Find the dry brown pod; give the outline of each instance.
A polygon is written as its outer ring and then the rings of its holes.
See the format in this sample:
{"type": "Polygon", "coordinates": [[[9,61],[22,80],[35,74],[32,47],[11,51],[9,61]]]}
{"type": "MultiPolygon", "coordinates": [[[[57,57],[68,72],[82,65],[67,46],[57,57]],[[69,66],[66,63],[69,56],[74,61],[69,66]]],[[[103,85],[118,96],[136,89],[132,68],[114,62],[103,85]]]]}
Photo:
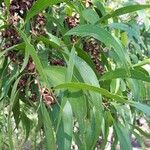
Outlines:
{"type": "Polygon", "coordinates": [[[47,106],[51,106],[51,105],[56,103],[56,99],[52,92],[50,91],[46,88],[42,88],[42,91],[41,92],[44,102],[47,106]]]}

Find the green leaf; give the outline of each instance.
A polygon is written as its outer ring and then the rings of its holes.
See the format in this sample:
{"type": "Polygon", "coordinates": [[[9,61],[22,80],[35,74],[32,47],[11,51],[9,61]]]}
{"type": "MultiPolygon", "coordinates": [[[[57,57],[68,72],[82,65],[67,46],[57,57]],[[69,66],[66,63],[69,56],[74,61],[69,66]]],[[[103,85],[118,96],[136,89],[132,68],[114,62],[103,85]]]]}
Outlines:
{"type": "Polygon", "coordinates": [[[128,25],[124,23],[113,23],[109,25],[110,28],[117,29],[128,32],[129,29],[130,31],[130,29],[129,25],[128,25]]]}
{"type": "Polygon", "coordinates": [[[4,53],[5,54],[9,51],[15,49],[19,49],[17,48],[22,49],[20,48],[24,47],[24,43],[19,44],[15,45],[14,45],[8,48],[1,52],[0,50],[0,59],[3,55],[4,57],[4,53]]]}
{"type": "Polygon", "coordinates": [[[119,142],[120,142],[120,149],[123,150],[132,150],[131,141],[130,140],[129,133],[126,127],[125,127],[120,123],[114,123],[115,130],[117,134],[119,142]]]}
{"type": "MultiPolygon", "coordinates": [[[[52,39],[56,42],[51,41],[51,39],[49,39],[43,36],[37,36],[36,38],[37,42],[38,42],[42,41],[44,44],[49,46],[49,45],[55,48],[60,48],[61,47],[53,37],[52,39]]],[[[51,35],[51,34],[50,33],[50,35],[51,35]]]]}
{"type": "Polygon", "coordinates": [[[14,67],[12,72],[11,73],[10,77],[9,75],[9,81],[8,78],[7,74],[9,73],[5,74],[4,75],[2,79],[3,83],[2,81],[2,87],[4,88],[1,89],[0,96],[0,100],[4,97],[6,97],[12,84],[14,80],[16,80],[19,74],[18,69],[19,68],[14,67]]]}
{"type": "Polygon", "coordinates": [[[46,149],[51,150],[49,149],[56,150],[56,144],[54,136],[54,133],[51,120],[48,112],[44,104],[42,103],[40,107],[42,117],[42,121],[44,125],[44,131],[46,138],[46,149]]]}
{"type": "Polygon", "coordinates": [[[73,45],[70,55],[69,60],[67,64],[67,69],[66,76],[66,80],[64,81],[68,82],[71,82],[73,76],[73,72],[75,63],[75,48],[73,45]]]}
{"type": "Polygon", "coordinates": [[[3,1],[4,0],[0,0],[0,5],[3,1]]]}
{"type": "Polygon", "coordinates": [[[139,71],[141,70],[134,69],[130,69],[130,76],[128,73],[124,68],[121,68],[117,69],[113,71],[106,72],[106,73],[99,79],[103,81],[106,80],[110,80],[118,78],[131,78],[144,81],[149,82],[150,82],[150,76],[149,76],[143,72],[139,71]]]}
{"type": "Polygon", "coordinates": [[[143,66],[147,64],[150,64],[150,59],[148,58],[149,59],[144,59],[144,60],[132,66],[134,67],[143,66]]]}
{"type": "Polygon", "coordinates": [[[136,138],[140,145],[142,150],[146,150],[146,146],[144,142],[143,137],[141,137],[141,135],[137,133],[134,131],[133,130],[133,134],[136,138]]]}
{"type": "Polygon", "coordinates": [[[29,57],[29,52],[26,50],[25,52],[24,61],[22,65],[22,67],[20,71],[20,73],[24,70],[28,63],[29,57]]]}
{"type": "Polygon", "coordinates": [[[30,134],[32,121],[30,120],[24,112],[22,112],[21,115],[21,119],[22,123],[26,136],[26,141],[27,139],[28,138],[30,134]]]}
{"type": "Polygon", "coordinates": [[[113,99],[117,99],[115,100],[125,102],[125,99],[122,97],[118,95],[110,93],[110,92],[105,89],[89,85],[90,84],[81,83],[77,83],[73,82],[71,83],[67,83],[61,84],[53,88],[56,89],[75,89],[80,90],[78,89],[87,90],[101,94],[107,97],[113,99]]]}
{"type": "Polygon", "coordinates": [[[106,13],[105,6],[104,8],[104,3],[102,1],[96,0],[91,0],[92,2],[96,7],[102,14],[103,15],[107,14],[106,13]]]}
{"type": "MultiPolygon", "coordinates": [[[[102,110],[102,98],[100,93],[94,93],[94,92],[89,90],[88,93],[89,95],[90,93],[89,99],[87,96],[87,100],[90,100],[87,102],[90,106],[92,102],[92,106],[90,107],[94,108],[91,110],[93,114],[93,120],[88,121],[88,125],[89,130],[87,129],[83,130],[82,132],[82,138],[80,139],[85,139],[81,141],[84,143],[82,144],[89,148],[92,148],[94,144],[95,146],[95,142],[98,138],[98,135],[100,131],[100,123],[102,119],[102,114],[101,116],[102,110]],[[94,115],[96,111],[97,116],[95,117],[94,115]],[[90,138],[89,135],[92,135],[90,138]],[[86,134],[84,133],[83,132],[86,132],[86,134]],[[93,134],[91,133],[96,132],[93,134]]],[[[75,59],[75,65],[82,78],[84,83],[89,85],[89,84],[99,88],[100,87],[99,82],[96,75],[91,67],[83,60],[80,57],[76,56],[75,59]]],[[[83,124],[80,126],[82,129],[83,125],[87,123],[83,121],[85,120],[80,120],[83,124]]],[[[75,89],[78,89],[79,91],[80,87],[79,87],[75,89]]]]}
{"type": "Polygon", "coordinates": [[[128,68],[128,66],[130,62],[129,57],[125,52],[123,48],[119,42],[108,32],[104,29],[97,25],[80,25],[82,26],[78,26],[72,29],[65,34],[66,35],[74,35],[83,36],[81,37],[89,36],[93,37],[98,40],[102,42],[107,46],[111,46],[115,49],[114,50],[118,56],[120,61],[118,63],[119,66],[122,65],[126,68],[128,68]]]}
{"type": "Polygon", "coordinates": [[[120,8],[104,16],[100,19],[100,22],[102,22],[110,18],[118,16],[129,13],[144,9],[149,8],[150,8],[150,5],[141,5],[137,4],[139,5],[131,5],[120,8]]]}
{"type": "Polygon", "coordinates": [[[70,96],[69,98],[67,94],[67,98],[66,96],[62,97],[61,109],[58,115],[57,125],[56,132],[57,139],[58,149],[63,150],[70,149],[72,141],[73,133],[73,115],[72,108],[70,104],[70,96]]]}
{"type": "Polygon", "coordinates": [[[80,90],[81,91],[73,92],[69,93],[68,98],[70,103],[73,110],[73,112],[76,118],[77,118],[77,122],[79,123],[80,132],[82,136],[83,136],[85,129],[84,123],[87,113],[87,107],[86,98],[84,96],[82,91],[80,90]]]}
{"type": "Polygon", "coordinates": [[[9,15],[10,2],[10,0],[4,0],[4,2],[7,8],[7,15],[9,15]]]}
{"type": "Polygon", "coordinates": [[[128,86],[131,90],[132,94],[132,97],[134,101],[142,101],[141,96],[142,98],[141,94],[142,96],[142,90],[140,90],[144,87],[143,83],[144,84],[142,81],[134,79],[127,79],[128,85],[128,86]]]}
{"type": "Polygon", "coordinates": [[[10,0],[4,0],[6,6],[9,7],[10,5],[10,0]]]}
{"type": "Polygon", "coordinates": [[[27,56],[29,54],[32,58],[35,64],[35,66],[39,73],[41,77],[45,82],[48,86],[49,84],[47,77],[44,72],[44,70],[39,58],[33,45],[31,44],[29,39],[25,33],[19,29],[18,30],[26,45],[25,51],[27,51],[27,56]]]}
{"type": "Polygon", "coordinates": [[[59,127],[56,133],[57,144],[58,146],[58,150],[65,150],[64,147],[65,147],[64,140],[66,137],[65,133],[64,132],[64,127],[63,122],[61,119],[59,122],[59,127]]]}
{"type": "MultiPolygon", "coordinates": [[[[113,119],[111,113],[112,112],[106,111],[104,113],[104,120],[102,124],[102,131],[103,141],[101,145],[101,149],[104,150],[105,150],[105,148],[108,143],[107,144],[108,141],[108,137],[109,139],[108,135],[109,136],[111,132],[110,133],[110,128],[108,127],[111,127],[113,122],[113,119]]],[[[114,135],[113,133],[113,136],[115,139],[114,135]]]]}
{"type": "Polygon", "coordinates": [[[77,145],[79,149],[83,149],[84,150],[86,149],[86,145],[82,143],[84,140],[84,139],[83,137],[81,141],[80,136],[78,133],[74,133],[74,140],[77,145]]]}
{"type": "Polygon", "coordinates": [[[73,114],[71,106],[69,102],[70,101],[67,101],[63,109],[62,118],[64,126],[65,137],[64,138],[64,150],[68,150],[67,149],[69,150],[71,146],[73,133],[73,114]]]}
{"type": "Polygon", "coordinates": [[[77,48],[76,47],[76,51],[79,57],[85,61],[92,69],[96,74],[97,69],[96,71],[95,65],[91,59],[90,55],[87,54],[83,49],[77,48]]]}
{"type": "Polygon", "coordinates": [[[17,129],[19,128],[20,116],[21,115],[20,106],[19,100],[17,100],[15,105],[14,105],[12,110],[14,119],[15,120],[15,124],[17,129]]]}
{"type": "Polygon", "coordinates": [[[132,125],[131,125],[133,128],[137,130],[140,134],[149,139],[150,139],[150,133],[144,131],[140,128],[138,126],[132,125]]]}
{"type": "Polygon", "coordinates": [[[148,116],[150,117],[150,107],[149,106],[138,102],[132,102],[134,101],[130,102],[130,105],[136,108],[144,113],[148,116]]]}
{"type": "Polygon", "coordinates": [[[64,0],[37,0],[33,6],[32,7],[27,14],[26,19],[25,23],[26,22],[27,22],[34,16],[48,7],[56,4],[62,2],[64,2],[64,0]]]}
{"type": "Polygon", "coordinates": [[[91,122],[91,130],[89,132],[89,136],[87,136],[88,140],[87,143],[87,147],[91,147],[91,149],[94,149],[97,141],[99,137],[101,130],[102,118],[102,114],[99,110],[94,107],[93,108],[93,109],[91,113],[92,113],[91,122]]]}
{"type": "Polygon", "coordinates": [[[95,24],[99,19],[99,17],[97,13],[92,9],[85,9],[82,13],[82,15],[86,21],[92,24],[95,24]]]}
{"type": "Polygon", "coordinates": [[[11,91],[10,102],[11,109],[13,109],[13,108],[17,102],[18,100],[16,98],[18,94],[19,91],[17,89],[18,84],[20,80],[21,76],[19,77],[18,78],[15,82],[13,86],[11,91]]]}
{"type": "Polygon", "coordinates": [[[83,79],[84,82],[91,85],[95,86],[100,87],[99,82],[95,73],[93,70],[84,60],[77,56],[76,58],[75,56],[75,65],[78,70],[80,74],[83,79]]]}
{"type": "Polygon", "coordinates": [[[56,86],[60,84],[65,83],[65,79],[66,69],[65,67],[57,66],[51,66],[44,68],[44,72],[47,76],[50,84],[52,85],[50,86],[56,86]]]}

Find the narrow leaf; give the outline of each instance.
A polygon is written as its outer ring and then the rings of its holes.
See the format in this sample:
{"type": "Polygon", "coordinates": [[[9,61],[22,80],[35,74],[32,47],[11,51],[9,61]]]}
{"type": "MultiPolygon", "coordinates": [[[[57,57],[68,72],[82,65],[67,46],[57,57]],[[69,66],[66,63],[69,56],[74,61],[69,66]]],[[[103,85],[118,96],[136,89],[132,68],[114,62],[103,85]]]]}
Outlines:
{"type": "Polygon", "coordinates": [[[92,9],[85,9],[82,13],[83,16],[86,21],[92,24],[95,24],[99,19],[99,17],[97,13],[92,9]]]}
{"type": "Polygon", "coordinates": [[[63,109],[62,118],[64,126],[64,131],[66,136],[63,138],[65,138],[64,141],[65,139],[64,144],[64,149],[70,149],[72,140],[72,136],[73,132],[72,133],[73,129],[73,114],[71,106],[69,102],[70,101],[67,101],[63,109]]]}
{"type": "Polygon", "coordinates": [[[26,34],[22,31],[18,29],[18,30],[26,45],[26,49],[24,49],[28,52],[29,56],[30,54],[35,64],[35,66],[39,73],[41,77],[45,82],[45,84],[46,82],[48,86],[49,84],[47,78],[47,77],[44,72],[44,70],[39,58],[33,45],[31,44],[29,39],[26,34]]]}
{"type": "Polygon", "coordinates": [[[138,109],[144,113],[148,116],[150,117],[150,107],[149,106],[138,102],[132,102],[134,101],[130,102],[130,105],[138,109]]]}
{"type": "Polygon", "coordinates": [[[64,1],[65,0],[37,0],[33,6],[32,7],[27,14],[26,21],[25,22],[29,21],[31,18],[40,12],[45,9],[49,6],[51,6],[64,1]]]}
{"type": "Polygon", "coordinates": [[[115,69],[117,70],[107,72],[102,76],[100,80],[104,81],[105,80],[110,80],[118,78],[131,78],[144,81],[149,82],[150,82],[150,76],[149,76],[143,72],[139,71],[141,70],[134,69],[130,69],[130,76],[124,68],[118,68],[120,69],[115,69]]]}
{"type": "Polygon", "coordinates": [[[46,108],[44,104],[42,102],[40,109],[41,107],[42,120],[44,125],[44,129],[46,138],[46,149],[51,150],[49,149],[56,150],[56,145],[54,135],[52,124],[50,117],[46,108]]]}
{"type": "Polygon", "coordinates": [[[132,148],[129,135],[128,131],[122,124],[118,123],[114,123],[114,126],[120,143],[120,149],[123,150],[132,150],[132,148]]]}
{"type": "Polygon", "coordinates": [[[134,12],[140,10],[148,8],[150,8],[150,5],[142,5],[136,4],[138,5],[131,5],[120,8],[104,16],[100,19],[100,22],[104,21],[110,18],[118,16],[125,14],[134,12]]]}
{"type": "Polygon", "coordinates": [[[55,89],[75,89],[79,90],[79,89],[92,91],[103,95],[109,98],[118,100],[119,101],[125,102],[125,99],[122,97],[118,95],[110,93],[110,92],[105,89],[96,87],[94,86],[88,85],[90,84],[81,83],[77,83],[71,82],[73,83],[67,83],[61,84],[55,87],[55,89]]]}
{"type": "Polygon", "coordinates": [[[141,134],[145,137],[149,139],[150,139],[150,133],[144,131],[140,128],[138,126],[132,125],[130,126],[133,126],[134,130],[135,129],[141,134]]]}
{"type": "Polygon", "coordinates": [[[67,64],[67,68],[66,77],[66,82],[71,82],[73,74],[73,71],[75,63],[75,47],[73,46],[71,51],[69,60],[67,64]]]}
{"type": "Polygon", "coordinates": [[[129,57],[125,52],[122,47],[120,43],[108,32],[104,29],[97,25],[83,25],[76,27],[67,32],[66,35],[76,35],[84,37],[87,36],[91,36],[98,40],[102,42],[107,46],[111,46],[115,49],[114,50],[118,56],[120,60],[118,64],[118,65],[122,64],[124,67],[128,68],[128,63],[130,62],[129,57]]]}

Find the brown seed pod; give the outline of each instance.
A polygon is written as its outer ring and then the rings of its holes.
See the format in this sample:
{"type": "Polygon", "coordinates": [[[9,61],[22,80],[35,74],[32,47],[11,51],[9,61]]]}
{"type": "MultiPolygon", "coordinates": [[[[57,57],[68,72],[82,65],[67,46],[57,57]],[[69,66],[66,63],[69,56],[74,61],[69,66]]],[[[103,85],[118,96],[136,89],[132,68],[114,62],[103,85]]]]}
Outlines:
{"type": "Polygon", "coordinates": [[[18,86],[18,88],[24,88],[26,84],[29,77],[26,73],[25,75],[23,75],[19,81],[18,86]]]}
{"type": "Polygon", "coordinates": [[[35,72],[35,65],[31,57],[30,56],[28,63],[26,67],[27,71],[31,73],[35,72]]]}
{"type": "Polygon", "coordinates": [[[23,17],[23,16],[26,12],[28,10],[31,8],[35,0],[13,0],[11,1],[10,10],[10,14],[13,15],[16,13],[19,13],[17,14],[21,17],[23,17]]]}
{"type": "Polygon", "coordinates": [[[20,42],[20,38],[18,34],[15,29],[11,26],[10,26],[6,28],[5,31],[2,32],[2,36],[4,40],[5,38],[5,42],[6,40],[4,47],[3,45],[3,49],[9,48],[10,47],[14,45],[19,43],[20,42]]]}
{"type": "Polygon", "coordinates": [[[83,47],[84,50],[88,53],[90,53],[88,54],[92,57],[91,58],[93,61],[95,65],[95,67],[98,72],[98,73],[103,74],[105,70],[100,60],[101,54],[101,48],[100,46],[95,39],[92,38],[84,42],[83,47]]]}
{"type": "Polygon", "coordinates": [[[74,16],[69,16],[65,17],[65,21],[67,25],[69,28],[70,29],[77,26],[79,23],[79,16],[76,14],[72,15],[74,16]]]}
{"type": "Polygon", "coordinates": [[[47,106],[51,106],[51,105],[56,103],[56,99],[52,92],[50,91],[46,88],[42,88],[42,91],[41,92],[44,102],[47,106]]]}
{"type": "Polygon", "coordinates": [[[50,59],[50,64],[53,65],[60,66],[64,66],[64,61],[61,59],[50,59]]]}

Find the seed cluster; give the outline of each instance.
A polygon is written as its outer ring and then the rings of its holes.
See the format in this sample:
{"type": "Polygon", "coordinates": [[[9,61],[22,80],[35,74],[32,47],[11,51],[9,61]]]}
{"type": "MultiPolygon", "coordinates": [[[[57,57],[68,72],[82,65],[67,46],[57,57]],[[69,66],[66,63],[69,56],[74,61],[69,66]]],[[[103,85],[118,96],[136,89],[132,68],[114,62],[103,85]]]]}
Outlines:
{"type": "Polygon", "coordinates": [[[46,19],[43,13],[39,13],[36,17],[34,23],[31,28],[31,34],[36,36],[39,35],[45,35],[45,30],[44,29],[46,25],[46,19]]]}
{"type": "Polygon", "coordinates": [[[26,11],[30,9],[35,0],[12,0],[11,2],[10,9],[10,13],[13,17],[15,14],[16,12],[19,16],[23,17],[23,16],[26,12],[26,11]]]}
{"type": "Polygon", "coordinates": [[[49,106],[56,103],[56,99],[52,92],[50,92],[47,88],[43,88],[41,92],[43,99],[46,105],[49,106]]]}
{"type": "Polygon", "coordinates": [[[2,37],[6,40],[5,43],[4,49],[7,48],[11,47],[12,46],[17,44],[18,42],[19,44],[20,39],[15,29],[11,26],[7,28],[6,27],[5,31],[2,32],[2,37]]]}
{"type": "Polygon", "coordinates": [[[64,60],[56,58],[56,59],[51,58],[50,61],[51,66],[52,65],[59,66],[64,66],[65,64],[64,60]]]}
{"type": "Polygon", "coordinates": [[[71,16],[69,16],[65,17],[65,21],[69,29],[70,29],[77,26],[79,23],[79,15],[75,13],[76,14],[74,14],[71,16]]]}
{"type": "MultiPolygon", "coordinates": [[[[21,42],[21,39],[16,31],[14,26],[20,25],[21,20],[25,18],[24,17],[27,11],[31,8],[33,4],[36,0],[13,0],[11,1],[10,10],[10,17],[8,20],[8,27],[3,31],[2,36],[5,41],[5,44],[3,48],[4,49],[8,48],[21,42]]],[[[98,43],[94,39],[90,39],[90,40],[85,42],[84,45],[84,50],[88,53],[89,53],[95,65],[98,72],[102,74],[104,71],[102,64],[101,66],[100,57],[100,47],[98,43]]],[[[30,22],[31,34],[32,36],[45,35],[45,29],[44,31],[47,22],[43,12],[41,12],[36,16],[32,19],[34,20],[30,22]]],[[[35,71],[35,65],[32,59],[30,57],[27,65],[24,71],[25,75],[22,75],[22,76],[18,85],[18,87],[24,94],[26,85],[27,84],[29,80],[35,81],[36,80],[35,71]]],[[[78,14],[73,12],[72,16],[66,16],[64,22],[66,26],[70,29],[75,27],[80,23],[80,19],[78,14]]],[[[55,103],[55,99],[52,92],[51,94],[48,89],[44,89],[40,91],[40,92],[46,105],[50,105],[55,103]]],[[[23,55],[18,55],[16,51],[15,50],[7,52],[7,56],[12,62],[17,64],[22,65],[23,61],[23,55]]],[[[65,64],[64,60],[60,58],[54,57],[52,54],[49,59],[49,63],[52,65],[64,66],[65,64]]],[[[29,86],[29,89],[31,93],[29,98],[33,101],[36,101],[38,93],[33,91],[31,86],[29,86]]],[[[72,43],[76,42],[77,38],[76,36],[71,36],[71,41],[72,43]]],[[[90,1],[85,1],[86,7],[90,7],[91,3],[90,1]]],[[[36,84],[31,84],[34,85],[36,84]]]]}
{"type": "Polygon", "coordinates": [[[92,57],[91,58],[93,61],[96,67],[96,70],[101,74],[105,73],[104,72],[104,68],[102,64],[101,63],[100,59],[101,49],[99,45],[96,40],[91,38],[91,39],[84,42],[83,49],[88,53],[90,53],[88,54],[92,57]]]}
{"type": "MultiPolygon", "coordinates": [[[[65,17],[65,22],[68,28],[70,29],[75,27],[79,24],[80,20],[79,15],[77,13],[73,13],[73,14],[74,15],[65,17]]],[[[71,36],[71,42],[74,43],[76,42],[77,38],[76,36],[71,36]]]]}

